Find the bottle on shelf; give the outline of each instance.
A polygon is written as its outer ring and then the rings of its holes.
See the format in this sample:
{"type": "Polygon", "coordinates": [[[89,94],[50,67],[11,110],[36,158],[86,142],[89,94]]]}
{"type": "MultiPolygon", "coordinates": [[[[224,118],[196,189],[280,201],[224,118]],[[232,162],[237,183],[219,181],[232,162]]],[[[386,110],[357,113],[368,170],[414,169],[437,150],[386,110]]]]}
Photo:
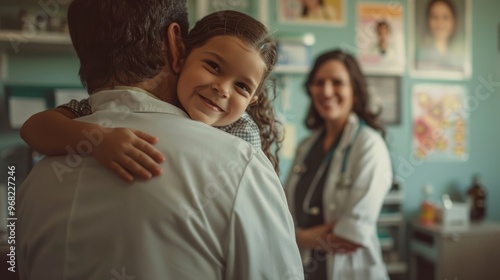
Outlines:
{"type": "Polygon", "coordinates": [[[484,219],[486,214],[486,191],[480,182],[479,175],[475,174],[473,177],[472,183],[467,193],[470,207],[470,219],[473,221],[480,221],[484,219]]]}
{"type": "Polygon", "coordinates": [[[419,220],[421,224],[429,226],[434,224],[435,222],[435,215],[436,211],[434,205],[431,200],[431,196],[433,192],[433,187],[429,184],[425,184],[422,189],[424,196],[424,198],[421,203],[420,208],[420,213],[419,220]]]}

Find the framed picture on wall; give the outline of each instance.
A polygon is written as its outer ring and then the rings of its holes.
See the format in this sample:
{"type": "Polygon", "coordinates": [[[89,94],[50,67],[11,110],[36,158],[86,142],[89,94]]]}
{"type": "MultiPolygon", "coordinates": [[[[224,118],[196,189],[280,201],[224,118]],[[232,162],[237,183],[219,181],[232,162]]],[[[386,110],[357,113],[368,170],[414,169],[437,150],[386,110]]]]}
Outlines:
{"type": "Polygon", "coordinates": [[[432,161],[467,161],[469,152],[469,110],[463,109],[467,107],[467,89],[464,85],[444,84],[432,84],[417,84],[413,86],[412,103],[413,140],[412,151],[418,159],[432,161]]]}
{"type": "Polygon", "coordinates": [[[364,72],[368,74],[393,75],[400,75],[404,73],[405,67],[404,26],[403,20],[404,16],[404,11],[401,4],[387,3],[360,3],[357,8],[357,29],[356,40],[358,51],[358,58],[364,72]]]}
{"type": "Polygon", "coordinates": [[[324,25],[344,25],[346,20],[346,0],[277,0],[277,8],[278,18],[281,23],[324,25]]]}
{"type": "Polygon", "coordinates": [[[412,33],[410,46],[412,55],[411,60],[411,71],[413,76],[425,78],[450,79],[460,80],[469,78],[471,74],[471,5],[470,0],[412,0],[413,14],[413,18],[409,20],[412,25],[410,29],[412,33]]]}
{"type": "Polygon", "coordinates": [[[241,12],[249,15],[255,18],[263,23],[267,26],[268,14],[268,4],[267,0],[217,0],[208,1],[204,0],[188,0],[188,9],[197,16],[193,19],[190,16],[190,21],[192,25],[198,20],[207,15],[214,12],[225,10],[233,10],[241,12]]]}
{"type": "Polygon", "coordinates": [[[401,119],[400,77],[396,76],[366,76],[370,101],[370,107],[372,112],[376,113],[380,112],[379,118],[383,124],[393,125],[400,124],[401,119]]]}

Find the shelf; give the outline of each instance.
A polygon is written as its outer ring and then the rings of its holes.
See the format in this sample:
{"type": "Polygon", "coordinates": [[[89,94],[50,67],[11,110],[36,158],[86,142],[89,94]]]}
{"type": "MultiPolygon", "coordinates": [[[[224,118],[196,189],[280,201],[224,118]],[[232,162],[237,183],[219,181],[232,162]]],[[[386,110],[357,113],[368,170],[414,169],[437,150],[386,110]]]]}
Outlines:
{"type": "Polygon", "coordinates": [[[384,200],[384,204],[400,204],[403,200],[403,193],[400,191],[392,191],[388,193],[384,200]]]}
{"type": "Polygon", "coordinates": [[[288,65],[277,65],[274,69],[274,71],[273,72],[277,74],[304,74],[308,73],[309,69],[309,67],[308,66],[288,65]]]}
{"type": "Polygon", "coordinates": [[[74,52],[71,40],[68,34],[57,32],[48,32],[31,34],[18,30],[0,30],[0,49],[8,52],[16,54],[23,51],[59,52],[63,51],[68,52],[74,52]]]}
{"type": "Polygon", "coordinates": [[[399,213],[384,213],[380,215],[378,221],[378,225],[386,225],[384,226],[391,225],[401,225],[401,224],[403,220],[403,214],[399,213]]]}
{"type": "Polygon", "coordinates": [[[407,264],[403,262],[401,256],[403,252],[401,247],[404,242],[401,241],[404,224],[404,215],[402,212],[402,208],[404,201],[403,189],[398,182],[394,182],[392,190],[388,193],[384,199],[383,206],[377,222],[379,240],[381,249],[388,274],[391,275],[404,275],[407,271],[407,264]],[[398,185],[396,189],[395,183],[398,185]]]}
{"type": "Polygon", "coordinates": [[[380,245],[382,250],[392,250],[394,247],[394,240],[391,238],[381,238],[379,239],[380,245]]]}
{"type": "MultiPolygon", "coordinates": [[[[7,4],[12,5],[20,6],[21,5],[27,5],[36,6],[38,1],[36,0],[2,0],[2,4],[7,5],[7,4]]],[[[63,1],[59,1],[57,2],[61,2],[63,1]]]]}
{"type": "Polygon", "coordinates": [[[391,263],[386,263],[386,268],[388,273],[391,274],[398,274],[405,273],[407,270],[407,264],[403,262],[389,262],[391,263]]]}

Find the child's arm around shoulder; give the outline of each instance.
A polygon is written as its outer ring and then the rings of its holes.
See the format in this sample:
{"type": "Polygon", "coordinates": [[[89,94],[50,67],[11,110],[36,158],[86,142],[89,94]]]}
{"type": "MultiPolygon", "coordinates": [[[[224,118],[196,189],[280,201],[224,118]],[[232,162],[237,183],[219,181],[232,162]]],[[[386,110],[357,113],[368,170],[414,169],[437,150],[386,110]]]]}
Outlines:
{"type": "Polygon", "coordinates": [[[152,144],[157,142],[157,138],[142,131],[125,128],[105,128],[100,125],[72,120],[78,116],[70,108],[62,107],[38,113],[30,117],[23,125],[20,133],[22,138],[29,146],[45,155],[54,156],[77,152],[84,155],[90,154],[103,165],[127,181],[133,181],[134,176],[144,179],[148,179],[154,176],[160,175],[162,171],[159,165],[165,158],[152,144]],[[95,135],[95,132],[102,136],[99,141],[90,141],[93,145],[91,150],[82,151],[80,143],[84,141],[89,141],[88,135],[95,135]]]}

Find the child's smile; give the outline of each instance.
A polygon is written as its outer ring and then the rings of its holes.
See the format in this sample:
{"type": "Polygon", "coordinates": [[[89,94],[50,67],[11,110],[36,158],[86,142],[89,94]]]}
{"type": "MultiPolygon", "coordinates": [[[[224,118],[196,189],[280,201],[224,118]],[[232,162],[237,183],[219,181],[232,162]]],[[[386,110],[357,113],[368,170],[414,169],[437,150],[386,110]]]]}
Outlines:
{"type": "Polygon", "coordinates": [[[177,89],[179,99],[183,107],[192,119],[214,126],[224,126],[235,122],[243,115],[249,104],[257,99],[256,92],[262,81],[265,69],[265,65],[258,52],[241,40],[234,36],[221,35],[213,37],[200,47],[193,49],[187,57],[180,75],[177,89]]]}

